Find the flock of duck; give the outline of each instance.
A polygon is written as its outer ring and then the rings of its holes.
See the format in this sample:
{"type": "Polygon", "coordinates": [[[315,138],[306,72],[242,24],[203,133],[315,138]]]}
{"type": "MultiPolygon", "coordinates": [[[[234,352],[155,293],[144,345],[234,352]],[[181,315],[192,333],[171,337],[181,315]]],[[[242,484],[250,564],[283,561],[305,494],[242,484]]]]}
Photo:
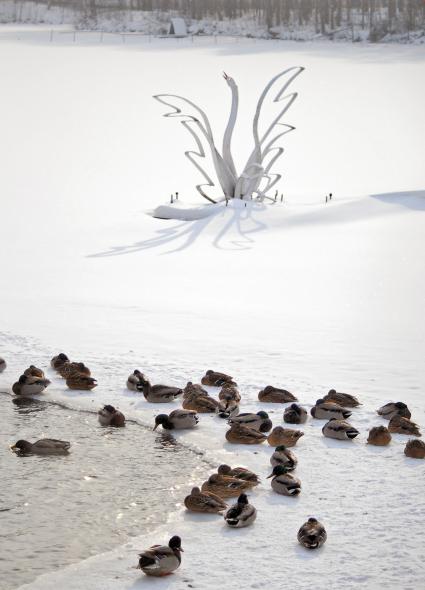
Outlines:
{"type": "MultiPolygon", "coordinates": [[[[225,435],[227,442],[235,444],[260,444],[266,441],[275,448],[270,460],[272,470],[269,476],[272,490],[276,493],[287,496],[297,496],[301,491],[301,481],[291,473],[297,468],[298,460],[291,449],[304,434],[302,430],[273,425],[266,411],[243,413],[239,411],[241,396],[232,376],[208,369],[198,385],[189,381],[184,389],[160,384],[153,385],[142,372],[136,370],[127,378],[127,389],[140,392],[149,403],[168,403],[178,399],[182,399],[182,407],[167,414],[158,414],[155,418],[154,430],[160,426],[166,430],[192,429],[199,424],[199,413],[212,413],[227,420],[229,427],[225,435]],[[218,400],[211,396],[203,386],[219,387],[218,400]]],[[[233,529],[250,526],[257,518],[257,510],[249,501],[247,493],[261,482],[257,474],[243,467],[233,467],[223,464],[199,487],[195,487],[183,501],[187,510],[198,513],[213,513],[223,515],[225,523],[233,529]],[[230,498],[238,498],[230,508],[226,501],[230,498]]],[[[355,408],[361,405],[355,396],[332,389],[309,410],[313,419],[327,420],[321,431],[325,437],[348,441],[353,440],[360,432],[346,420],[353,414],[348,408],[355,408]]],[[[390,402],[378,409],[376,413],[388,421],[388,428],[382,425],[374,427],[369,431],[367,443],[383,447],[391,442],[391,432],[421,437],[418,425],[411,421],[411,413],[404,402],[390,402]]],[[[173,536],[166,546],[155,545],[139,555],[139,567],[146,575],[159,576],[170,574],[180,566],[182,549],[180,536],[173,536]]],[[[84,363],[71,361],[66,354],[61,353],[51,359],[51,367],[65,379],[69,389],[91,390],[98,384],[84,363]]],[[[298,404],[295,396],[287,390],[268,385],[258,393],[259,402],[291,404],[284,409],[283,422],[291,425],[304,424],[308,418],[307,410],[298,404]]],[[[31,365],[12,386],[13,393],[19,396],[30,396],[42,393],[50,383],[41,369],[31,365]]],[[[45,438],[32,443],[24,440],[17,441],[11,448],[18,453],[53,454],[68,453],[70,442],[45,438]]],[[[299,529],[297,537],[300,544],[309,549],[317,549],[325,543],[327,535],[324,525],[311,516],[299,529]]],[[[98,422],[103,426],[125,427],[125,415],[112,405],[106,405],[98,411],[98,422]]],[[[406,456],[419,459],[425,458],[425,443],[417,438],[407,441],[404,451],[406,456]]],[[[6,362],[0,358],[0,373],[6,368],[6,362]]]]}

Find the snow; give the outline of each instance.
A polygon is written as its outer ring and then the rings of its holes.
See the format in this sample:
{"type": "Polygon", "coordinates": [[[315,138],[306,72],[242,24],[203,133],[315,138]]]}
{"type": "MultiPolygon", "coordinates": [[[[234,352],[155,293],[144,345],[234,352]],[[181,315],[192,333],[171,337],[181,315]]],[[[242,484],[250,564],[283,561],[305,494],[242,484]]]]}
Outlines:
{"type": "MultiPolygon", "coordinates": [[[[176,40],[101,44],[95,37],[53,43],[35,33],[19,40],[3,37],[0,76],[4,82],[2,95],[0,279],[0,354],[9,364],[0,377],[0,389],[8,388],[28,363],[44,365],[60,350],[90,366],[100,385],[91,393],[70,392],[54,374],[44,398],[93,411],[108,401],[142,424],[151,425],[159,409],[123,388],[128,373],[138,366],[156,382],[184,385],[188,379],[198,381],[208,367],[231,373],[240,385],[244,410],[266,409],[276,425],[282,423],[283,406],[259,404],[256,393],[269,383],[290,389],[307,409],[331,387],[357,395],[364,404],[349,419],[362,433],[352,444],[325,439],[320,432],[324,422],[311,419],[302,427],[306,434],[295,447],[303,489],[298,499],[272,494],[267,478],[272,447],[230,445],[224,438],[226,425],[216,417],[202,414],[198,429],[177,434],[178,441],[202,453],[212,467],[224,461],[254,469],[263,482],[249,497],[259,512],[255,525],[243,530],[229,530],[220,518],[188,515],[179,504],[163,528],[111,552],[47,575],[26,586],[30,590],[115,589],[143,588],[147,583],[160,589],[265,587],[328,588],[420,588],[424,582],[421,548],[424,462],[404,457],[405,436],[395,435],[388,449],[366,446],[368,428],[384,423],[374,411],[386,401],[405,401],[424,431],[424,252],[425,202],[423,156],[425,82],[422,75],[425,57],[421,48],[300,45],[264,42],[215,45],[211,39],[194,46],[176,40]],[[220,76],[223,68],[237,80],[241,96],[241,117],[233,148],[240,166],[251,147],[250,124],[257,96],[273,74],[293,64],[308,68],[295,84],[300,95],[287,117],[298,129],[285,141],[283,204],[219,207],[217,214],[191,221],[154,219],[150,212],[177,190],[183,200],[172,211],[204,205],[193,186],[200,180],[183,153],[191,141],[179,124],[165,119],[152,94],[175,91],[205,105],[217,134],[226,121],[230,97],[220,76]],[[181,568],[166,580],[146,580],[136,568],[138,550],[180,533],[185,551],[181,568]],[[309,554],[296,543],[297,528],[312,514],[327,527],[328,540],[322,550],[309,554]],[[187,75],[175,67],[176,51],[187,75]],[[331,191],[335,198],[325,205],[324,198],[331,191]]],[[[181,492],[181,500],[200,479],[198,470],[181,492]]]]}

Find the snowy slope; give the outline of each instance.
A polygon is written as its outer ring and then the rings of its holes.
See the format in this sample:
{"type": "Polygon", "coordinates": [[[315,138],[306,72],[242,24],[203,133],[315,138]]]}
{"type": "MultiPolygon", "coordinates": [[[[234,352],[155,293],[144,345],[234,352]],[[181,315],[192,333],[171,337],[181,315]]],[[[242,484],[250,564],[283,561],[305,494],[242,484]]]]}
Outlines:
{"type": "MultiPolygon", "coordinates": [[[[415,421],[425,428],[423,393],[424,322],[423,318],[425,197],[422,155],[424,84],[421,75],[424,57],[418,49],[369,48],[334,52],[323,49],[264,44],[191,47],[158,43],[150,45],[47,44],[36,41],[3,41],[2,49],[13,59],[0,61],[0,76],[9,82],[2,98],[1,185],[2,225],[1,235],[0,354],[9,360],[9,370],[0,376],[0,389],[8,387],[28,362],[45,365],[58,349],[87,362],[100,382],[92,394],[70,393],[56,377],[45,398],[92,410],[108,400],[144,424],[151,424],[158,409],[123,389],[127,373],[137,366],[156,380],[183,385],[212,367],[232,373],[240,384],[244,409],[258,410],[257,393],[268,382],[289,388],[308,409],[330,386],[357,394],[364,405],[353,413],[352,422],[362,433],[354,443],[337,443],[321,437],[322,421],[308,420],[303,437],[296,448],[303,491],[298,499],[278,497],[269,490],[269,446],[254,449],[228,445],[224,438],[225,425],[213,416],[202,416],[198,430],[179,434],[179,441],[203,451],[212,465],[223,460],[255,469],[263,480],[251,498],[260,513],[253,528],[228,532],[219,518],[189,516],[179,506],[164,529],[115,551],[42,578],[28,588],[144,588],[147,582],[134,567],[138,550],[178,532],[183,537],[183,565],[175,576],[147,583],[158,588],[258,587],[335,588],[419,588],[424,582],[420,546],[424,464],[403,457],[404,437],[396,435],[388,449],[369,448],[365,443],[369,427],[382,423],[374,410],[387,401],[400,399],[410,405],[415,421]],[[246,125],[239,124],[234,146],[242,162],[250,139],[249,118],[262,85],[278,70],[297,63],[308,67],[297,87],[301,96],[287,118],[299,128],[286,142],[284,205],[221,208],[215,216],[190,222],[156,220],[146,213],[178,189],[185,202],[197,202],[193,187],[198,178],[181,153],[190,141],[176,121],[165,120],[150,95],[159,91],[176,91],[205,104],[217,129],[224,126],[229,103],[219,72],[224,68],[238,80],[246,125]],[[296,544],[297,529],[311,513],[323,520],[330,536],[323,551],[308,555],[296,544]],[[326,205],[323,196],[331,190],[336,198],[326,205]]],[[[281,424],[283,408],[272,406],[269,413],[276,424],[281,424]]],[[[199,476],[195,474],[181,494],[183,498],[199,476]]]]}

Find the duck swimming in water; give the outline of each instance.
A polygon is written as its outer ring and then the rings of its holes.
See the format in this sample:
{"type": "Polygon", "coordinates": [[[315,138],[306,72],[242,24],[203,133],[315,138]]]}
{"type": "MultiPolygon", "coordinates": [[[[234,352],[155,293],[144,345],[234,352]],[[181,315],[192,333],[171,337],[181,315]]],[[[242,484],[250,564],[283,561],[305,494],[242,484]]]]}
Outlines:
{"type": "Polygon", "coordinates": [[[105,405],[98,413],[98,417],[99,423],[103,426],[125,427],[125,418],[124,414],[111,405],[105,405]]]}
{"type": "Polygon", "coordinates": [[[298,532],[297,536],[299,543],[303,546],[308,549],[316,549],[321,547],[325,543],[327,538],[327,534],[325,529],[323,525],[314,517],[310,517],[307,522],[302,525],[298,532]]]}
{"type": "Polygon", "coordinates": [[[165,414],[156,415],[155,420],[155,425],[153,429],[154,431],[160,424],[165,430],[182,429],[190,429],[196,427],[199,421],[196,411],[178,409],[173,411],[169,415],[165,414]]]}
{"type": "Polygon", "coordinates": [[[290,392],[284,389],[280,389],[274,386],[268,385],[258,393],[258,397],[259,401],[269,403],[283,403],[294,402],[298,399],[290,392]]]}
{"type": "Polygon", "coordinates": [[[170,540],[168,546],[155,545],[144,551],[139,554],[139,562],[138,566],[146,575],[160,577],[170,574],[180,566],[181,562],[181,552],[183,552],[181,545],[181,538],[178,536],[173,536],[170,540]]]}
{"type": "Polygon", "coordinates": [[[224,517],[226,524],[233,528],[242,528],[251,525],[256,519],[257,515],[257,511],[255,507],[249,503],[248,498],[244,492],[239,497],[236,504],[230,507],[224,515],[224,517]]]}
{"type": "Polygon", "coordinates": [[[71,444],[67,441],[63,441],[55,439],[44,438],[39,440],[34,443],[31,443],[25,440],[19,440],[10,448],[13,450],[22,454],[37,454],[41,455],[58,454],[67,454],[71,444]]]}

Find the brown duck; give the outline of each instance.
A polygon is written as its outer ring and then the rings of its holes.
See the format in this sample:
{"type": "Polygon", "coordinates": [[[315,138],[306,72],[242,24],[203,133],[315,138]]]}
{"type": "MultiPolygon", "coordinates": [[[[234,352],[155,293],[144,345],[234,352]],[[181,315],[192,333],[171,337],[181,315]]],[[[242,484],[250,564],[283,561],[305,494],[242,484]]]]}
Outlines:
{"type": "Polygon", "coordinates": [[[227,504],[217,495],[211,492],[201,491],[198,487],[194,487],[189,495],[185,497],[184,503],[187,510],[200,513],[221,513],[227,509],[227,504]]]}
{"type": "Polygon", "coordinates": [[[354,396],[346,393],[338,392],[334,389],[331,389],[326,396],[322,398],[326,401],[330,401],[338,404],[344,407],[357,407],[361,405],[358,399],[354,396]]]}
{"type": "Polygon", "coordinates": [[[374,427],[370,429],[367,441],[367,443],[377,446],[385,446],[390,443],[392,438],[390,433],[388,429],[384,426],[377,426],[379,427],[374,427]]]}
{"type": "Polygon", "coordinates": [[[91,370],[81,362],[64,362],[58,369],[59,374],[66,379],[70,376],[76,373],[82,375],[91,376],[91,370]]]}
{"type": "Polygon", "coordinates": [[[294,402],[298,399],[290,392],[284,389],[280,389],[274,386],[268,385],[258,393],[258,398],[261,402],[272,403],[283,403],[294,402]]]}
{"type": "Polygon", "coordinates": [[[406,418],[399,415],[394,415],[391,419],[388,427],[389,431],[393,433],[397,433],[406,435],[410,435],[421,436],[420,430],[418,425],[406,418]]]}
{"type": "Polygon", "coordinates": [[[419,459],[425,459],[425,444],[422,440],[414,439],[407,442],[404,450],[404,454],[408,457],[419,459]]]}
{"type": "Polygon", "coordinates": [[[233,381],[233,377],[230,376],[224,373],[218,372],[211,370],[207,370],[205,375],[202,377],[201,382],[203,385],[212,386],[216,386],[221,387],[224,383],[228,383],[234,385],[238,385],[233,381]]]}
{"type": "Polygon", "coordinates": [[[242,425],[236,423],[230,426],[232,427],[226,432],[226,438],[228,442],[235,444],[260,444],[266,440],[266,436],[262,433],[252,428],[242,425]]]}
{"type": "Polygon", "coordinates": [[[76,390],[90,390],[94,389],[97,385],[97,380],[89,376],[77,373],[72,373],[66,380],[66,384],[69,389],[76,390]]]}
{"type": "Polygon", "coordinates": [[[66,362],[70,362],[69,358],[68,357],[65,353],[59,353],[59,354],[53,357],[50,362],[52,368],[56,370],[58,370],[60,366],[64,364],[66,362]]]}
{"type": "Polygon", "coordinates": [[[40,379],[44,379],[45,375],[43,371],[39,368],[35,367],[34,365],[30,365],[29,368],[26,369],[23,374],[27,376],[30,376],[35,377],[40,379]]]}
{"type": "Polygon", "coordinates": [[[227,464],[223,464],[218,467],[217,474],[233,477],[247,481],[251,482],[253,486],[254,485],[258,485],[260,481],[259,477],[253,472],[247,469],[242,467],[238,467],[232,468],[227,464]]]}

